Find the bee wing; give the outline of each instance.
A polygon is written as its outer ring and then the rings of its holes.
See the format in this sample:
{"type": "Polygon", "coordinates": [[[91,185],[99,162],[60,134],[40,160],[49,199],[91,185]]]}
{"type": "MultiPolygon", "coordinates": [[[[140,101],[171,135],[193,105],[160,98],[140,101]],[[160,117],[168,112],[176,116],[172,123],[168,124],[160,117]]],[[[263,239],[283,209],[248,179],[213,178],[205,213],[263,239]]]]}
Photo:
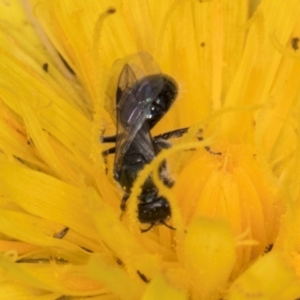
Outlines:
{"type": "Polygon", "coordinates": [[[136,150],[137,148],[139,152],[140,153],[144,156],[145,162],[149,163],[153,160],[155,156],[155,152],[153,144],[153,140],[150,133],[148,123],[145,122],[137,133],[134,140],[133,139],[132,144],[136,150]]]}
{"type": "Polygon", "coordinates": [[[157,96],[163,87],[163,81],[159,77],[154,80],[148,80],[147,78],[137,81],[134,73],[129,65],[125,65],[120,76],[117,94],[117,136],[115,162],[115,172],[122,166],[123,157],[126,153],[130,145],[134,142],[133,147],[137,147],[138,152],[145,151],[145,157],[146,161],[153,159],[154,153],[148,123],[145,122],[153,101],[157,96]]]}
{"type": "MultiPolygon", "coordinates": [[[[140,128],[138,132],[136,134],[134,140],[133,138],[130,144],[130,148],[133,152],[143,156],[145,164],[150,162],[154,159],[155,155],[155,150],[154,150],[152,138],[150,133],[148,124],[145,122],[140,128]]],[[[127,152],[123,153],[119,153],[118,150],[122,148],[117,146],[116,149],[116,153],[114,165],[114,170],[117,174],[120,171],[123,165],[123,161],[124,155],[127,152]]],[[[127,145],[129,145],[128,142],[127,145]]]]}
{"type": "Polygon", "coordinates": [[[144,51],[140,51],[123,59],[118,59],[113,65],[110,72],[109,79],[105,94],[104,106],[111,116],[114,122],[116,123],[116,109],[117,102],[118,94],[116,98],[116,90],[120,93],[124,91],[126,86],[129,87],[134,85],[134,83],[146,76],[156,74],[160,74],[161,72],[158,66],[150,54],[144,51]],[[133,76],[123,74],[122,79],[120,75],[124,70],[124,65],[128,65],[132,72],[133,76]]]}
{"type": "Polygon", "coordinates": [[[144,51],[141,51],[131,56],[127,63],[131,68],[137,79],[138,80],[139,80],[148,75],[161,74],[161,71],[159,67],[153,58],[150,54],[144,51]]]}

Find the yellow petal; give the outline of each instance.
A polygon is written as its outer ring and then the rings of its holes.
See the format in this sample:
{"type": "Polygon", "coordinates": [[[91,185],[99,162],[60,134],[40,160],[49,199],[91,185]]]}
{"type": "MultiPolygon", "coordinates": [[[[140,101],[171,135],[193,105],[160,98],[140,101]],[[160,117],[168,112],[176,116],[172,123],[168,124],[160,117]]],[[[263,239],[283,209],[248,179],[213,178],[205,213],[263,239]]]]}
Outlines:
{"type": "Polygon", "coordinates": [[[186,292],[180,290],[175,288],[168,284],[168,282],[161,276],[157,276],[149,285],[144,294],[142,300],[166,299],[183,300],[188,299],[186,292]]]}
{"type": "Polygon", "coordinates": [[[186,239],[184,247],[185,251],[185,255],[184,259],[187,270],[187,274],[192,282],[193,296],[196,299],[218,299],[226,287],[228,280],[236,259],[235,242],[229,224],[222,220],[212,220],[204,218],[195,218],[188,227],[186,239]]]}
{"type": "Polygon", "coordinates": [[[300,280],[295,276],[295,272],[286,254],[274,251],[259,260],[246,271],[235,281],[230,289],[228,299],[233,300],[259,299],[263,300],[272,299],[280,299],[285,300],[298,298],[300,294],[300,280]]]}
{"type": "Polygon", "coordinates": [[[248,238],[256,240],[260,245],[253,246],[250,253],[248,247],[244,251],[239,253],[239,260],[244,263],[248,262],[263,252],[265,247],[273,242],[278,230],[279,224],[280,209],[280,204],[278,192],[275,185],[273,186],[269,176],[261,163],[256,158],[255,153],[251,147],[244,145],[232,145],[227,148],[216,148],[221,151],[222,155],[215,155],[205,150],[199,151],[199,154],[194,156],[181,173],[175,185],[175,191],[179,199],[179,203],[187,223],[194,217],[199,216],[206,216],[212,218],[223,218],[229,222],[235,236],[240,235],[247,231],[249,232],[248,238]]]}

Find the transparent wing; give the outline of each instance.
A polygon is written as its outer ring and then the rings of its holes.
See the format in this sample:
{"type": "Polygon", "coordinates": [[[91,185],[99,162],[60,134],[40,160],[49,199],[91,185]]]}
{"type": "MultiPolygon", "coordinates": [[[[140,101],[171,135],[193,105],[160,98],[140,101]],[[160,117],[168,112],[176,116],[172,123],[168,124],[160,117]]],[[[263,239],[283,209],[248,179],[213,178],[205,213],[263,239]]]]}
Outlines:
{"type": "Polygon", "coordinates": [[[144,151],[146,161],[153,159],[154,152],[147,122],[145,122],[149,113],[153,101],[157,96],[163,87],[163,81],[159,76],[155,77],[145,77],[138,81],[135,74],[129,65],[125,65],[119,79],[119,84],[117,90],[116,100],[117,108],[117,135],[116,144],[115,167],[115,171],[118,171],[122,165],[123,157],[130,146],[135,147],[139,152],[144,151]]]}
{"type": "MultiPolygon", "coordinates": [[[[104,104],[105,108],[109,113],[115,123],[117,122],[116,117],[117,110],[116,105],[116,92],[121,84],[120,79],[120,75],[123,71],[124,66],[127,64],[132,71],[136,80],[137,81],[148,75],[161,74],[161,72],[158,66],[150,54],[146,52],[142,51],[129,56],[128,56],[123,59],[118,59],[114,64],[111,69],[109,76],[109,80],[106,92],[104,104]]],[[[127,84],[125,75],[122,79],[126,80],[122,83],[124,88],[127,84]]]]}
{"type": "MultiPolygon", "coordinates": [[[[133,154],[136,153],[143,156],[145,164],[150,162],[154,159],[155,155],[155,150],[154,150],[152,138],[150,134],[149,128],[147,123],[145,122],[136,134],[130,145],[130,150],[133,154]]],[[[114,166],[114,172],[118,174],[119,174],[123,165],[124,155],[122,155],[121,151],[121,147],[116,146],[116,152],[114,166]]]]}

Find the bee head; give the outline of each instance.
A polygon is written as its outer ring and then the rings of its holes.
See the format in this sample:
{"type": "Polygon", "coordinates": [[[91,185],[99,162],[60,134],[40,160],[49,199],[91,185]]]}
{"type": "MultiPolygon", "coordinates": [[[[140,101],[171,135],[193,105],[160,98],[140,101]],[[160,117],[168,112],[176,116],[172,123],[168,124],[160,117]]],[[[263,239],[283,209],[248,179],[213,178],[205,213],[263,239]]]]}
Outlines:
{"type": "MultiPolygon", "coordinates": [[[[161,224],[165,224],[165,220],[169,218],[171,215],[171,209],[168,201],[163,197],[157,197],[153,199],[148,199],[148,202],[142,202],[138,204],[138,218],[141,223],[148,223],[153,224],[151,227],[155,225],[161,224]]],[[[150,228],[146,230],[147,232],[150,228]]]]}

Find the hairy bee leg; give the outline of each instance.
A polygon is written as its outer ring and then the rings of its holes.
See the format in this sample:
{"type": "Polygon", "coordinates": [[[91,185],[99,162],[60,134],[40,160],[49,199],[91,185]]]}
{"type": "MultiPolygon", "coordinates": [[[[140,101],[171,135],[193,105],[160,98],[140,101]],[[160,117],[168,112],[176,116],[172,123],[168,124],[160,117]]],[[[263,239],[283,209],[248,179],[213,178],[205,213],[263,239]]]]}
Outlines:
{"type": "Polygon", "coordinates": [[[113,148],[110,148],[102,152],[102,156],[104,160],[105,166],[105,172],[107,175],[108,171],[107,165],[107,161],[106,157],[111,154],[114,154],[116,149],[116,147],[111,147],[113,148]]]}
{"type": "MultiPolygon", "coordinates": [[[[164,140],[166,140],[170,138],[176,138],[180,137],[188,131],[189,127],[185,127],[187,128],[183,128],[171,131],[158,135],[153,138],[154,142],[155,143],[159,144],[162,148],[169,148],[171,145],[164,140]]],[[[101,138],[101,142],[104,143],[115,143],[116,141],[116,135],[112,136],[102,136],[101,138]]],[[[111,154],[114,154],[116,149],[117,148],[113,147],[101,152],[104,157],[111,154]]]]}
{"type": "Polygon", "coordinates": [[[125,193],[122,199],[120,207],[123,212],[126,210],[126,203],[130,195],[126,193],[125,193]]]}
{"type": "MultiPolygon", "coordinates": [[[[185,127],[187,128],[183,128],[171,131],[154,137],[153,142],[156,152],[157,153],[158,153],[163,149],[168,149],[173,145],[166,140],[169,138],[176,138],[180,137],[188,131],[189,127],[185,127]]],[[[166,178],[162,177],[161,178],[166,186],[170,188],[174,185],[174,181],[172,179],[165,177],[166,178]]],[[[165,160],[161,162],[160,171],[166,167],[166,162],[165,160]]]]}
{"type": "Polygon", "coordinates": [[[110,148],[102,152],[102,156],[105,157],[111,154],[114,154],[116,150],[116,147],[111,147],[113,148],[110,148]]]}
{"type": "MultiPolygon", "coordinates": [[[[222,155],[222,152],[216,152],[212,151],[210,147],[208,146],[206,146],[204,147],[206,151],[207,151],[211,154],[216,155],[222,155]]],[[[199,131],[200,136],[198,138],[199,141],[203,141],[203,138],[201,134],[202,134],[202,129],[200,130],[199,131]]]]}
{"type": "Polygon", "coordinates": [[[167,149],[171,148],[172,144],[166,140],[161,138],[162,139],[154,139],[153,142],[156,152],[158,153],[163,149],[167,149]]]}
{"type": "Polygon", "coordinates": [[[211,154],[216,155],[222,155],[222,152],[216,152],[212,151],[210,147],[208,146],[206,146],[204,147],[206,151],[207,151],[211,154]]]}
{"type": "Polygon", "coordinates": [[[100,138],[100,142],[103,143],[115,143],[117,138],[115,134],[114,136],[103,136],[100,138]]]}
{"type": "Polygon", "coordinates": [[[176,138],[180,137],[188,131],[189,127],[185,127],[187,128],[183,128],[171,131],[155,136],[153,139],[154,144],[158,147],[156,149],[158,153],[159,153],[161,149],[167,149],[171,147],[172,146],[167,140],[167,139],[172,138],[176,138]]]}
{"type": "MultiPolygon", "coordinates": [[[[166,140],[170,138],[176,138],[180,137],[188,131],[189,127],[185,127],[187,128],[183,128],[171,131],[158,135],[154,137],[154,140],[162,139],[166,140]]],[[[101,142],[104,143],[115,143],[117,138],[115,134],[114,136],[102,136],[101,138],[101,142]]],[[[115,153],[115,148],[111,148],[107,150],[108,151],[107,155],[115,153]],[[111,150],[113,151],[110,151],[111,150]]],[[[102,153],[105,154],[106,150],[105,152],[102,153]]]]}
{"type": "Polygon", "coordinates": [[[69,229],[70,228],[66,227],[64,229],[57,233],[55,233],[53,237],[59,239],[61,239],[68,233],[69,229]]]}
{"type": "Polygon", "coordinates": [[[183,128],[171,131],[158,135],[154,137],[154,140],[158,139],[162,139],[166,140],[170,138],[176,138],[180,137],[188,131],[189,127],[184,127],[186,128],[183,128]]]}
{"type": "MultiPolygon", "coordinates": [[[[102,136],[100,139],[101,143],[116,143],[116,135],[112,136],[102,136]]],[[[116,150],[116,147],[112,147],[102,152],[102,155],[104,160],[105,166],[107,163],[106,155],[107,156],[111,154],[114,154],[116,150]]],[[[108,169],[106,165],[106,174],[108,173],[108,169]]]]}

